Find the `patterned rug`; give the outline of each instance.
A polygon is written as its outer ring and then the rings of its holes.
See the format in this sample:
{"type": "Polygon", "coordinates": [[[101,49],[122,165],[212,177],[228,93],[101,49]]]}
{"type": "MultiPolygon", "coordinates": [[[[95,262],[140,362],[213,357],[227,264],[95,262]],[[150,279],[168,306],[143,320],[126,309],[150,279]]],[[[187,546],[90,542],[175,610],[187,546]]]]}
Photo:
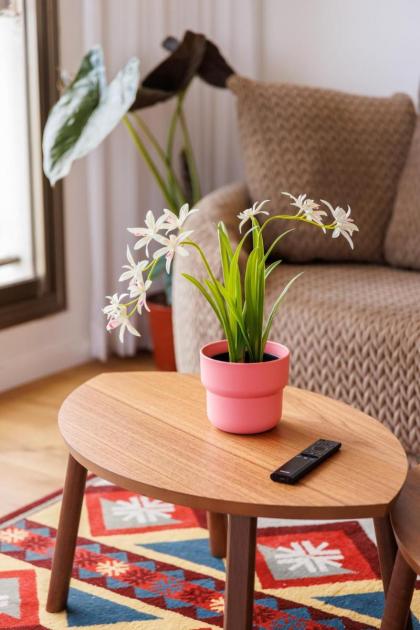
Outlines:
{"type": "MultiPolygon", "coordinates": [[[[128,492],[95,477],[88,482],[80,529],[68,610],[56,615],[45,613],[45,604],[61,496],[56,494],[0,521],[0,628],[43,629],[61,630],[66,628],[162,630],[200,630],[223,627],[224,563],[209,554],[207,532],[202,513],[128,492]]],[[[254,628],[258,630],[363,630],[379,627],[383,606],[382,588],[370,521],[306,522],[259,519],[256,568],[254,628]]],[[[420,589],[415,593],[412,609],[418,618],[420,614],[420,589]]],[[[414,619],[413,628],[420,630],[420,623],[414,619]]]]}

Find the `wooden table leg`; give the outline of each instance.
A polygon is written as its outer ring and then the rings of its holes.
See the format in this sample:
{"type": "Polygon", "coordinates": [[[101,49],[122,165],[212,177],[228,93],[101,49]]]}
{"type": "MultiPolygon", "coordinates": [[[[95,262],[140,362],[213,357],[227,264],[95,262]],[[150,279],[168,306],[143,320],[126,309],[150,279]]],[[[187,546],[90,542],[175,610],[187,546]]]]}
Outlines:
{"type": "Polygon", "coordinates": [[[378,552],[383,586],[385,595],[387,593],[397,552],[397,545],[391,524],[389,516],[374,518],[374,523],[378,552]]]}
{"type": "Polygon", "coordinates": [[[381,630],[405,630],[407,627],[407,621],[411,626],[411,617],[409,620],[410,607],[411,601],[415,586],[417,575],[405,561],[400,552],[398,552],[388,589],[384,614],[381,626],[381,630]]]}
{"type": "Polygon", "coordinates": [[[229,515],[228,520],[228,542],[224,621],[224,630],[252,630],[255,562],[257,518],[252,517],[229,515]]]}
{"type": "Polygon", "coordinates": [[[75,549],[86,480],[87,470],[69,454],[66,478],[59,521],[47,602],[46,608],[49,613],[61,612],[66,606],[69,587],[73,564],[75,549]]]}
{"type": "Polygon", "coordinates": [[[213,556],[219,558],[226,558],[227,540],[227,515],[222,513],[207,512],[207,524],[209,532],[209,539],[210,549],[213,556]]]}

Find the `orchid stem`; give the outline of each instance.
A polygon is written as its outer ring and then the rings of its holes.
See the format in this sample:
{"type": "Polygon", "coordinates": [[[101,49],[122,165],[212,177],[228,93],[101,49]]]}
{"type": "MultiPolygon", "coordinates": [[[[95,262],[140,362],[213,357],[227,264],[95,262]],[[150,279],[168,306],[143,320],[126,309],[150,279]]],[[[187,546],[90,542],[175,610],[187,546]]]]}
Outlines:
{"type": "Polygon", "coordinates": [[[161,258],[155,258],[152,263],[151,263],[145,268],[148,269],[149,269],[149,274],[148,272],[147,280],[151,280],[154,269],[160,259],[161,258]]]}
{"type": "Polygon", "coordinates": [[[335,224],[320,224],[305,218],[305,217],[294,215],[276,215],[268,217],[261,227],[261,231],[263,231],[268,223],[274,220],[292,220],[301,221],[322,229],[323,228],[330,230],[332,230],[336,227],[335,224]]]}

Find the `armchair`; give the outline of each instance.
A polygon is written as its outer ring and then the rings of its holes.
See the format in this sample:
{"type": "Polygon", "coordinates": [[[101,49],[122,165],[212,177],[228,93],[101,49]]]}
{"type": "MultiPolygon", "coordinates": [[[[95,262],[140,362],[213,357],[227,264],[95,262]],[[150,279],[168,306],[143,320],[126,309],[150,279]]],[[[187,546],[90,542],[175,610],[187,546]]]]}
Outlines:
{"type": "MultiPolygon", "coordinates": [[[[364,234],[366,261],[360,253],[357,263],[343,259],[299,261],[290,250],[279,254],[286,260],[271,275],[268,282],[268,308],[290,278],[301,270],[305,272],[288,295],[274,324],[271,337],[291,349],[291,384],[327,395],[353,405],[377,418],[393,430],[411,457],[420,457],[420,259],[418,236],[420,229],[420,196],[411,194],[416,207],[404,205],[404,213],[411,212],[411,231],[418,227],[416,240],[407,232],[415,259],[409,260],[404,252],[404,265],[415,269],[396,268],[389,265],[383,252],[386,238],[386,252],[391,249],[389,226],[398,223],[395,213],[401,211],[402,194],[407,198],[411,181],[420,182],[420,127],[418,122],[410,150],[410,143],[416,123],[415,110],[399,97],[401,116],[405,126],[398,152],[399,165],[393,153],[394,183],[390,193],[388,180],[382,210],[383,229],[379,238],[376,232],[375,259],[370,259],[368,238],[364,234]]],[[[258,152],[255,148],[252,166],[249,157],[250,134],[244,132],[244,104],[239,104],[241,135],[245,151],[245,160],[251,184],[233,183],[210,194],[198,205],[203,211],[192,217],[189,224],[212,263],[217,261],[217,238],[214,225],[222,219],[232,234],[238,237],[236,215],[255,199],[270,198],[275,201],[276,190],[289,190],[294,194],[305,192],[317,199],[313,189],[322,190],[322,181],[306,180],[298,184],[299,173],[285,177],[281,168],[273,170],[273,183],[263,185],[265,193],[255,195],[258,152]],[[285,179],[292,185],[283,185],[285,179]]],[[[199,350],[202,345],[222,335],[216,320],[202,296],[179,273],[196,273],[200,262],[192,255],[176,260],[173,318],[178,369],[183,372],[197,372],[199,368],[199,350]]],[[[360,192],[357,219],[361,232],[364,225],[362,197],[360,192]]],[[[310,142],[316,144],[314,137],[323,124],[316,114],[310,142]]],[[[354,142],[355,160],[366,151],[363,141],[354,142]]],[[[322,197],[331,198],[327,184],[334,178],[329,169],[322,197]]],[[[385,145],[380,156],[385,178],[387,175],[385,145]]],[[[253,116],[253,133],[256,137],[261,132],[253,116]]],[[[366,110],[377,105],[362,103],[360,116],[366,110]]],[[[267,111],[263,122],[271,134],[277,130],[266,122],[267,111]]],[[[373,164],[371,157],[365,157],[363,169],[373,164]]],[[[279,151],[290,140],[284,133],[279,151]]],[[[398,116],[398,104],[393,100],[393,116],[398,116]]],[[[323,171],[317,163],[317,177],[322,180],[323,171]]],[[[384,99],[370,99],[382,102],[377,106],[386,109],[384,99]]],[[[351,176],[356,178],[358,165],[356,161],[351,176]]],[[[261,178],[267,183],[268,164],[261,178]]],[[[398,265],[398,256],[393,255],[391,262],[398,265]]],[[[368,148],[372,157],[372,136],[368,148]]],[[[337,188],[340,180],[337,176],[333,184],[337,188]]],[[[382,181],[376,171],[378,188],[382,181]]],[[[340,135],[352,142],[351,135],[340,135]]],[[[292,236],[296,244],[298,230],[292,236]]],[[[293,133],[300,135],[295,125],[293,133]]],[[[307,161],[306,174],[311,167],[307,161]]],[[[344,143],[342,151],[349,151],[344,143]]],[[[399,228],[398,239],[402,242],[399,228]]]]}

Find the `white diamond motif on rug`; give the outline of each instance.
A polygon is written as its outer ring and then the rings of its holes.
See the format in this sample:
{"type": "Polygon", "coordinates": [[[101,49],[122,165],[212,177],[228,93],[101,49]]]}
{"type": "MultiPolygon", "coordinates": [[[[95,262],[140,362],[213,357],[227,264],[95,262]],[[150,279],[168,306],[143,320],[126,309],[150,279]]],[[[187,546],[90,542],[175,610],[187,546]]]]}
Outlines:
{"type": "Polygon", "coordinates": [[[153,525],[177,524],[179,522],[170,516],[176,510],[173,504],[141,496],[135,496],[125,500],[112,501],[105,499],[101,499],[101,504],[103,517],[106,527],[110,529],[147,527],[153,525]]]}
{"type": "Polygon", "coordinates": [[[327,541],[315,546],[308,540],[304,540],[299,542],[295,541],[288,546],[271,547],[263,545],[258,545],[258,549],[262,553],[267,564],[274,578],[278,580],[285,579],[335,575],[352,573],[352,571],[342,567],[343,553],[338,549],[329,549],[327,541]]]}
{"type": "Polygon", "coordinates": [[[20,610],[20,595],[19,582],[18,578],[2,578],[0,581],[0,614],[3,613],[8,615],[14,618],[19,619],[21,615],[20,610]]]}

